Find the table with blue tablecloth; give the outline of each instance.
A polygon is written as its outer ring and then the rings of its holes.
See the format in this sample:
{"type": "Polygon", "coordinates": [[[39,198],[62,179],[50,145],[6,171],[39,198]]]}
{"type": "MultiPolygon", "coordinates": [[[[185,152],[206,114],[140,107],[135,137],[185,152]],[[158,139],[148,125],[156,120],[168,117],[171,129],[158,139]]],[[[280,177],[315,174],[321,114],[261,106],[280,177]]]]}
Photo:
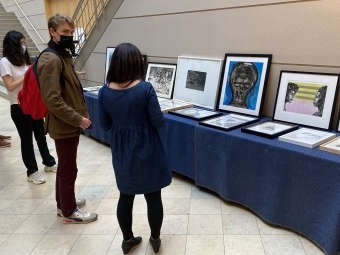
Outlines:
{"type": "MultiPolygon", "coordinates": [[[[167,152],[172,170],[193,179],[197,185],[210,189],[227,200],[242,204],[254,212],[265,221],[292,229],[310,238],[329,255],[337,255],[340,246],[340,156],[335,154],[322,151],[317,148],[312,149],[279,141],[277,138],[272,140],[249,134],[243,133],[238,129],[227,132],[199,125],[197,121],[191,120],[173,115],[165,114],[166,124],[160,132],[161,137],[167,152]]],[[[96,96],[84,93],[93,124],[93,129],[85,132],[102,141],[109,143],[111,134],[100,129],[98,117],[98,101],[96,96]]]]}

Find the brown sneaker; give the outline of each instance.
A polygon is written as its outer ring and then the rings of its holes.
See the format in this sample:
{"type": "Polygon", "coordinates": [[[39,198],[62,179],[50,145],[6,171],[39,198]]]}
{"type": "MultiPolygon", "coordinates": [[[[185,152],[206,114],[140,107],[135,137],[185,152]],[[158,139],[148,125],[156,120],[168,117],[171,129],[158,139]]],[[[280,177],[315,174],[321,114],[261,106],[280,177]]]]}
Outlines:
{"type": "Polygon", "coordinates": [[[10,140],[11,138],[11,136],[4,136],[0,135],[0,140],[10,140]]]}
{"type": "Polygon", "coordinates": [[[11,145],[11,143],[9,142],[3,141],[5,140],[0,140],[0,148],[10,147],[11,145]]]}

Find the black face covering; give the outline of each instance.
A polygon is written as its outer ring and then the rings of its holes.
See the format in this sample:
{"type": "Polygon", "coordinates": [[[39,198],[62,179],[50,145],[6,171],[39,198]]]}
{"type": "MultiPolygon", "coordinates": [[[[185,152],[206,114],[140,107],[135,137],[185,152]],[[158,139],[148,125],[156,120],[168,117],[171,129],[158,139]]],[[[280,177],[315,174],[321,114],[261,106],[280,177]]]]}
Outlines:
{"type": "Polygon", "coordinates": [[[69,36],[61,35],[57,34],[60,36],[60,41],[57,42],[61,48],[66,49],[70,49],[68,48],[72,47],[73,43],[73,36],[69,36]]]}

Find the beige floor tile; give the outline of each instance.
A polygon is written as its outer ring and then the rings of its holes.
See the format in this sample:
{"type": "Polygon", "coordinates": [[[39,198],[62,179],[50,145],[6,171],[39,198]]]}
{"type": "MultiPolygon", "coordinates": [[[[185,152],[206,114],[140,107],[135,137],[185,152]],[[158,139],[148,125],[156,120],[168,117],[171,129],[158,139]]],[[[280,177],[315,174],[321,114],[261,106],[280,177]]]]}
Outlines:
{"type": "Polygon", "coordinates": [[[82,234],[95,235],[115,235],[119,227],[116,215],[99,215],[97,220],[91,223],[87,224],[82,233],[82,234]]]}
{"type": "Polygon", "coordinates": [[[164,198],[190,198],[191,194],[191,186],[187,185],[171,185],[163,189],[162,196],[164,198]]]}
{"type": "Polygon", "coordinates": [[[45,235],[12,235],[6,239],[4,243],[0,246],[0,254],[4,254],[19,255],[29,255],[44,236],[45,235]]]}
{"type": "Polygon", "coordinates": [[[5,209],[6,211],[7,207],[11,205],[15,200],[10,200],[6,199],[8,200],[1,199],[0,202],[0,213],[2,213],[5,209]]]}
{"type": "Polygon", "coordinates": [[[39,206],[32,214],[37,214],[52,215],[56,215],[57,212],[55,211],[57,210],[56,203],[55,199],[45,199],[47,200],[43,200],[43,201],[39,206]]]}
{"type": "Polygon", "coordinates": [[[31,186],[35,185],[31,182],[28,182],[26,173],[19,175],[17,178],[7,185],[18,186],[31,186]]]}
{"type": "Polygon", "coordinates": [[[306,253],[306,255],[324,255],[325,253],[311,241],[308,239],[302,236],[299,236],[299,238],[301,242],[306,253]]]}
{"type": "Polygon", "coordinates": [[[188,230],[188,225],[189,219],[188,215],[164,215],[162,227],[161,234],[169,235],[178,234],[180,235],[187,234],[188,230]]]}
{"type": "MultiPolygon", "coordinates": [[[[150,235],[150,229],[147,217],[146,215],[133,215],[133,224],[132,228],[134,235],[138,236],[143,235],[150,235]]],[[[123,234],[122,233],[120,228],[118,228],[117,233],[119,235],[123,234]]],[[[164,233],[163,228],[162,226],[162,231],[160,232],[164,233]]],[[[163,222],[163,227],[164,225],[164,220],[163,222]]]]}
{"type": "Polygon", "coordinates": [[[69,254],[70,255],[85,255],[83,254],[100,255],[107,254],[108,251],[114,238],[114,235],[81,235],[76,242],[72,248],[69,254]]]}
{"type": "Polygon", "coordinates": [[[26,192],[22,194],[20,198],[23,199],[45,199],[55,190],[55,186],[49,185],[41,184],[39,185],[35,185],[30,187],[26,192]]]}
{"type": "Polygon", "coordinates": [[[83,186],[87,184],[87,183],[91,178],[94,175],[92,174],[78,174],[77,177],[75,184],[75,185],[79,185],[83,186]]]}
{"type": "Polygon", "coordinates": [[[95,170],[99,170],[98,169],[108,157],[111,154],[104,156],[94,156],[91,154],[96,153],[94,152],[98,150],[96,149],[94,150],[93,150],[89,156],[80,164],[83,165],[99,165],[99,167],[95,170]]]}
{"type": "Polygon", "coordinates": [[[75,243],[77,241],[78,237],[77,235],[47,235],[43,237],[43,238],[30,255],[40,255],[44,254],[49,255],[67,255],[70,251],[75,243]]]}
{"type": "Polygon", "coordinates": [[[297,235],[261,235],[263,245],[265,252],[266,255],[306,255],[306,254],[300,240],[297,235]]]}
{"type": "Polygon", "coordinates": [[[106,175],[106,174],[110,175],[114,175],[114,171],[113,169],[112,162],[108,162],[110,163],[104,163],[99,167],[97,172],[94,174],[102,174],[106,175]]]}
{"type": "Polygon", "coordinates": [[[100,215],[116,215],[116,214],[118,199],[102,199],[95,212],[100,215]]]}
{"type": "MultiPolygon", "coordinates": [[[[21,175],[17,174],[8,174],[0,173],[0,185],[9,185],[11,183],[21,175]]],[[[26,178],[26,183],[27,181],[27,176],[26,178]]]]}
{"type": "Polygon", "coordinates": [[[42,172],[46,181],[45,185],[50,185],[55,186],[56,174],[57,173],[49,172],[42,172]]]}
{"type": "MultiPolygon", "coordinates": [[[[91,175],[95,174],[101,165],[102,164],[88,164],[80,163],[82,164],[78,164],[78,173],[80,174],[84,174],[91,175]]],[[[85,158],[85,162],[87,159],[88,158],[85,158]]]]}
{"type": "MultiPolygon", "coordinates": [[[[160,236],[161,240],[160,254],[163,255],[183,255],[185,254],[186,246],[186,235],[162,235],[160,236]]],[[[148,242],[149,239],[146,239],[143,241],[148,243],[148,245],[146,255],[153,255],[155,254],[152,247],[148,242]]]]}
{"type": "Polygon", "coordinates": [[[163,204],[163,208],[165,216],[166,215],[185,215],[189,214],[190,206],[190,199],[186,198],[173,199],[171,198],[163,198],[162,200],[163,204]]]}
{"type": "Polygon", "coordinates": [[[222,199],[221,202],[221,206],[222,214],[238,214],[236,215],[245,214],[250,215],[254,214],[251,211],[244,207],[235,203],[228,202],[222,199]]]}
{"type": "Polygon", "coordinates": [[[216,199],[220,200],[220,196],[214,192],[208,189],[207,189],[193,185],[192,187],[191,198],[198,199],[216,199]]]}
{"type": "Polygon", "coordinates": [[[18,198],[28,190],[31,188],[28,186],[6,186],[5,188],[0,191],[0,200],[3,199],[10,199],[8,200],[16,199],[18,198]]]}
{"type": "Polygon", "coordinates": [[[288,229],[270,224],[265,222],[261,219],[260,218],[256,218],[259,230],[261,235],[296,235],[296,233],[288,229]]]}
{"type": "Polygon", "coordinates": [[[119,191],[117,187],[118,186],[111,186],[104,198],[107,199],[119,199],[120,192],[119,191]]]}
{"type": "Polygon", "coordinates": [[[10,235],[9,234],[5,235],[1,234],[0,237],[0,247],[1,245],[10,235]]]}
{"type": "Polygon", "coordinates": [[[112,185],[112,184],[115,180],[115,179],[113,175],[102,175],[94,174],[89,180],[86,185],[112,185]]]}
{"type": "Polygon", "coordinates": [[[229,235],[246,235],[259,234],[259,230],[257,224],[256,219],[254,215],[222,215],[223,225],[223,233],[229,235]]]}
{"type": "MultiPolygon", "coordinates": [[[[25,166],[17,165],[13,165],[9,166],[5,167],[6,168],[1,170],[0,170],[1,172],[0,173],[3,174],[11,174],[22,175],[26,175],[27,177],[27,170],[25,166]]],[[[19,152],[20,154],[20,151],[19,152]]],[[[1,169],[1,166],[0,168],[1,169]]]]}
{"type": "Polygon", "coordinates": [[[59,217],[56,215],[30,215],[14,232],[14,234],[46,234],[56,221],[59,217]]]}
{"type": "Polygon", "coordinates": [[[34,211],[42,204],[44,200],[42,199],[29,199],[31,200],[23,199],[18,199],[8,207],[3,213],[4,214],[30,214],[34,211]]]}
{"type": "Polygon", "coordinates": [[[246,255],[265,255],[260,235],[224,235],[225,253],[225,255],[241,255],[239,254],[246,255]]]}
{"type": "Polygon", "coordinates": [[[221,215],[189,215],[188,234],[189,235],[218,235],[223,234],[222,227],[222,220],[221,215]]]}
{"type": "Polygon", "coordinates": [[[0,234],[11,234],[25,221],[28,216],[29,215],[0,215],[0,234]]]}
{"type": "Polygon", "coordinates": [[[224,244],[223,235],[188,235],[187,238],[186,251],[185,255],[220,255],[224,254],[224,244]]]}
{"type": "Polygon", "coordinates": [[[219,199],[191,199],[190,206],[190,214],[221,214],[221,203],[219,199]]]}
{"type": "MultiPolygon", "coordinates": [[[[107,254],[110,255],[122,255],[123,253],[121,247],[123,239],[123,236],[120,234],[115,236],[109,250],[107,254]]],[[[143,243],[138,247],[133,250],[134,251],[129,254],[133,255],[145,255],[146,253],[146,251],[149,247],[148,242],[149,236],[136,234],[136,236],[141,236],[143,239],[143,243]]],[[[155,253],[151,254],[154,255],[154,254],[155,253]]],[[[161,253],[162,255],[164,254],[162,253],[161,253]]]]}
{"type": "Polygon", "coordinates": [[[82,209],[89,212],[95,212],[100,204],[102,200],[103,199],[86,199],[86,204],[82,209]]]}
{"type": "Polygon", "coordinates": [[[9,166],[19,161],[19,160],[22,161],[22,160],[21,156],[11,156],[7,155],[6,157],[3,157],[0,163],[0,166],[9,166]]]}
{"type": "Polygon", "coordinates": [[[58,218],[51,228],[48,230],[47,235],[80,235],[84,229],[86,225],[87,224],[64,224],[63,222],[63,218],[59,217],[58,218]]]}
{"type": "MultiPolygon", "coordinates": [[[[135,215],[139,214],[146,215],[147,213],[147,205],[146,201],[143,196],[143,199],[135,199],[134,201],[133,210],[133,214],[135,215]]],[[[118,200],[117,201],[118,203],[118,200]]]]}

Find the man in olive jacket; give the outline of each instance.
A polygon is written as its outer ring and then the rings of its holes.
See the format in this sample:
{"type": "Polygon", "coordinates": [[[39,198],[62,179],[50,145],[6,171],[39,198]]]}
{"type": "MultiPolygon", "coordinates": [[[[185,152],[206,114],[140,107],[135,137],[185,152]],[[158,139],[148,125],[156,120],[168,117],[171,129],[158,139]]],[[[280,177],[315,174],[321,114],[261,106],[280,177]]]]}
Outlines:
{"type": "Polygon", "coordinates": [[[45,120],[45,132],[49,134],[55,141],[55,145],[58,157],[58,168],[56,178],[56,192],[57,214],[64,217],[64,223],[88,223],[97,219],[97,214],[83,211],[78,209],[86,204],[85,199],[79,200],[75,198],[74,188],[78,170],[76,161],[77,155],[77,149],[79,142],[80,131],[89,127],[91,123],[83,94],[83,90],[80,82],[74,70],[72,62],[72,58],[68,50],[73,43],[74,24],[72,19],[63,14],[56,14],[49,19],[48,23],[48,27],[51,38],[47,46],[58,53],[62,57],[63,65],[60,58],[55,53],[48,51],[41,54],[37,64],[38,77],[43,101],[49,110],[45,120]]]}

